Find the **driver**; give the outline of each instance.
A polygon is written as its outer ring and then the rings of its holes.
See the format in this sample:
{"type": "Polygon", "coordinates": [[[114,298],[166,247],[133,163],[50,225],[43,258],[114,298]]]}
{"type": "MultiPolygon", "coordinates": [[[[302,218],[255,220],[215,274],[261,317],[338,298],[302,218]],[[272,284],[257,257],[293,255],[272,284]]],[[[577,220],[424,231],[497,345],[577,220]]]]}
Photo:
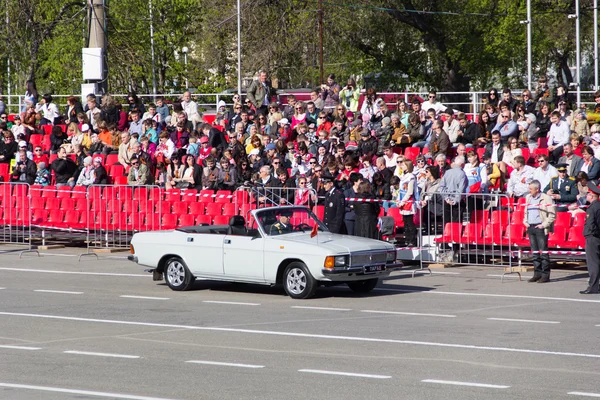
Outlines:
{"type": "Polygon", "coordinates": [[[280,235],[288,233],[291,233],[293,228],[290,222],[290,215],[286,213],[279,214],[279,220],[271,226],[270,231],[270,235],[280,235]]]}

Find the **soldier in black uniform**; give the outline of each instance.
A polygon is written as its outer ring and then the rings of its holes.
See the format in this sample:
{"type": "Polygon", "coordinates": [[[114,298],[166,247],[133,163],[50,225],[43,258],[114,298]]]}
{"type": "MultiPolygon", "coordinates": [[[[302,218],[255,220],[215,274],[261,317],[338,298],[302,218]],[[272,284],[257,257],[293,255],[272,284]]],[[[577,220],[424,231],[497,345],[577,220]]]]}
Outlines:
{"type": "Polygon", "coordinates": [[[558,164],[556,168],[558,172],[558,176],[553,177],[548,185],[545,189],[544,192],[554,199],[556,206],[556,212],[568,211],[568,205],[577,201],[577,196],[579,193],[577,186],[577,182],[574,177],[569,177],[567,172],[568,164],[558,164]]]}
{"type": "Polygon", "coordinates": [[[584,291],[580,291],[580,294],[598,294],[600,291],[599,285],[600,271],[600,203],[599,198],[600,192],[600,188],[589,181],[588,186],[587,199],[590,204],[586,212],[586,218],[583,235],[584,235],[586,242],[585,246],[587,267],[588,268],[589,278],[588,288],[584,291]]]}
{"type": "Polygon", "coordinates": [[[270,235],[281,235],[287,233],[292,233],[292,226],[290,222],[290,215],[287,213],[281,213],[279,216],[279,220],[271,226],[270,231],[270,235]]]}
{"type": "Polygon", "coordinates": [[[335,187],[334,181],[334,177],[327,171],[322,178],[323,185],[326,192],[324,203],[325,208],[323,221],[331,233],[343,233],[343,222],[345,211],[345,202],[343,193],[335,187]]]}

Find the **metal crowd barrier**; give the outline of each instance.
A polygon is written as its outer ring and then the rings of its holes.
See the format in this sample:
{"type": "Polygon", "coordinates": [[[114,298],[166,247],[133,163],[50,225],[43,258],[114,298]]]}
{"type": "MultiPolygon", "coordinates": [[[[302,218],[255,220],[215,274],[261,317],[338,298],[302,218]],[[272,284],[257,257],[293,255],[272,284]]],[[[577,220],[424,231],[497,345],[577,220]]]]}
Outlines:
{"type": "Polygon", "coordinates": [[[20,251],[20,257],[25,253],[33,252],[39,254],[37,250],[33,249],[32,240],[32,214],[30,185],[25,183],[14,183],[0,182],[0,243],[17,245],[26,247],[25,250],[20,251]]]}

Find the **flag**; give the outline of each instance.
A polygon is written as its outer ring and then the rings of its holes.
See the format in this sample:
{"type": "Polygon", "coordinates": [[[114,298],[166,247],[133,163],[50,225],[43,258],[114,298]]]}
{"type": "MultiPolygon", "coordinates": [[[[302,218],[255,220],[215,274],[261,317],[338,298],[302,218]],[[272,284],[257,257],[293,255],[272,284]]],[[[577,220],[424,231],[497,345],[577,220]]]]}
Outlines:
{"type": "Polygon", "coordinates": [[[311,232],[310,237],[313,238],[316,236],[317,236],[318,232],[318,226],[316,223],[313,227],[312,231],[311,232]]]}

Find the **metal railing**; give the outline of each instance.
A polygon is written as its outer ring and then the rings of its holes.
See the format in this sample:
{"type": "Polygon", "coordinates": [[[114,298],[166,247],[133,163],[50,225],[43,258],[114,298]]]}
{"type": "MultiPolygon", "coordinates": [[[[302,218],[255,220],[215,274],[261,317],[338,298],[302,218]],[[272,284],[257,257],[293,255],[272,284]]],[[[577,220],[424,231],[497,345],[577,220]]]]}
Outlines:
{"type": "Polygon", "coordinates": [[[32,214],[30,185],[26,183],[14,183],[0,182],[0,243],[19,245],[26,248],[20,251],[20,258],[24,253],[33,252],[39,254],[37,250],[33,249],[32,242],[32,214]]]}

